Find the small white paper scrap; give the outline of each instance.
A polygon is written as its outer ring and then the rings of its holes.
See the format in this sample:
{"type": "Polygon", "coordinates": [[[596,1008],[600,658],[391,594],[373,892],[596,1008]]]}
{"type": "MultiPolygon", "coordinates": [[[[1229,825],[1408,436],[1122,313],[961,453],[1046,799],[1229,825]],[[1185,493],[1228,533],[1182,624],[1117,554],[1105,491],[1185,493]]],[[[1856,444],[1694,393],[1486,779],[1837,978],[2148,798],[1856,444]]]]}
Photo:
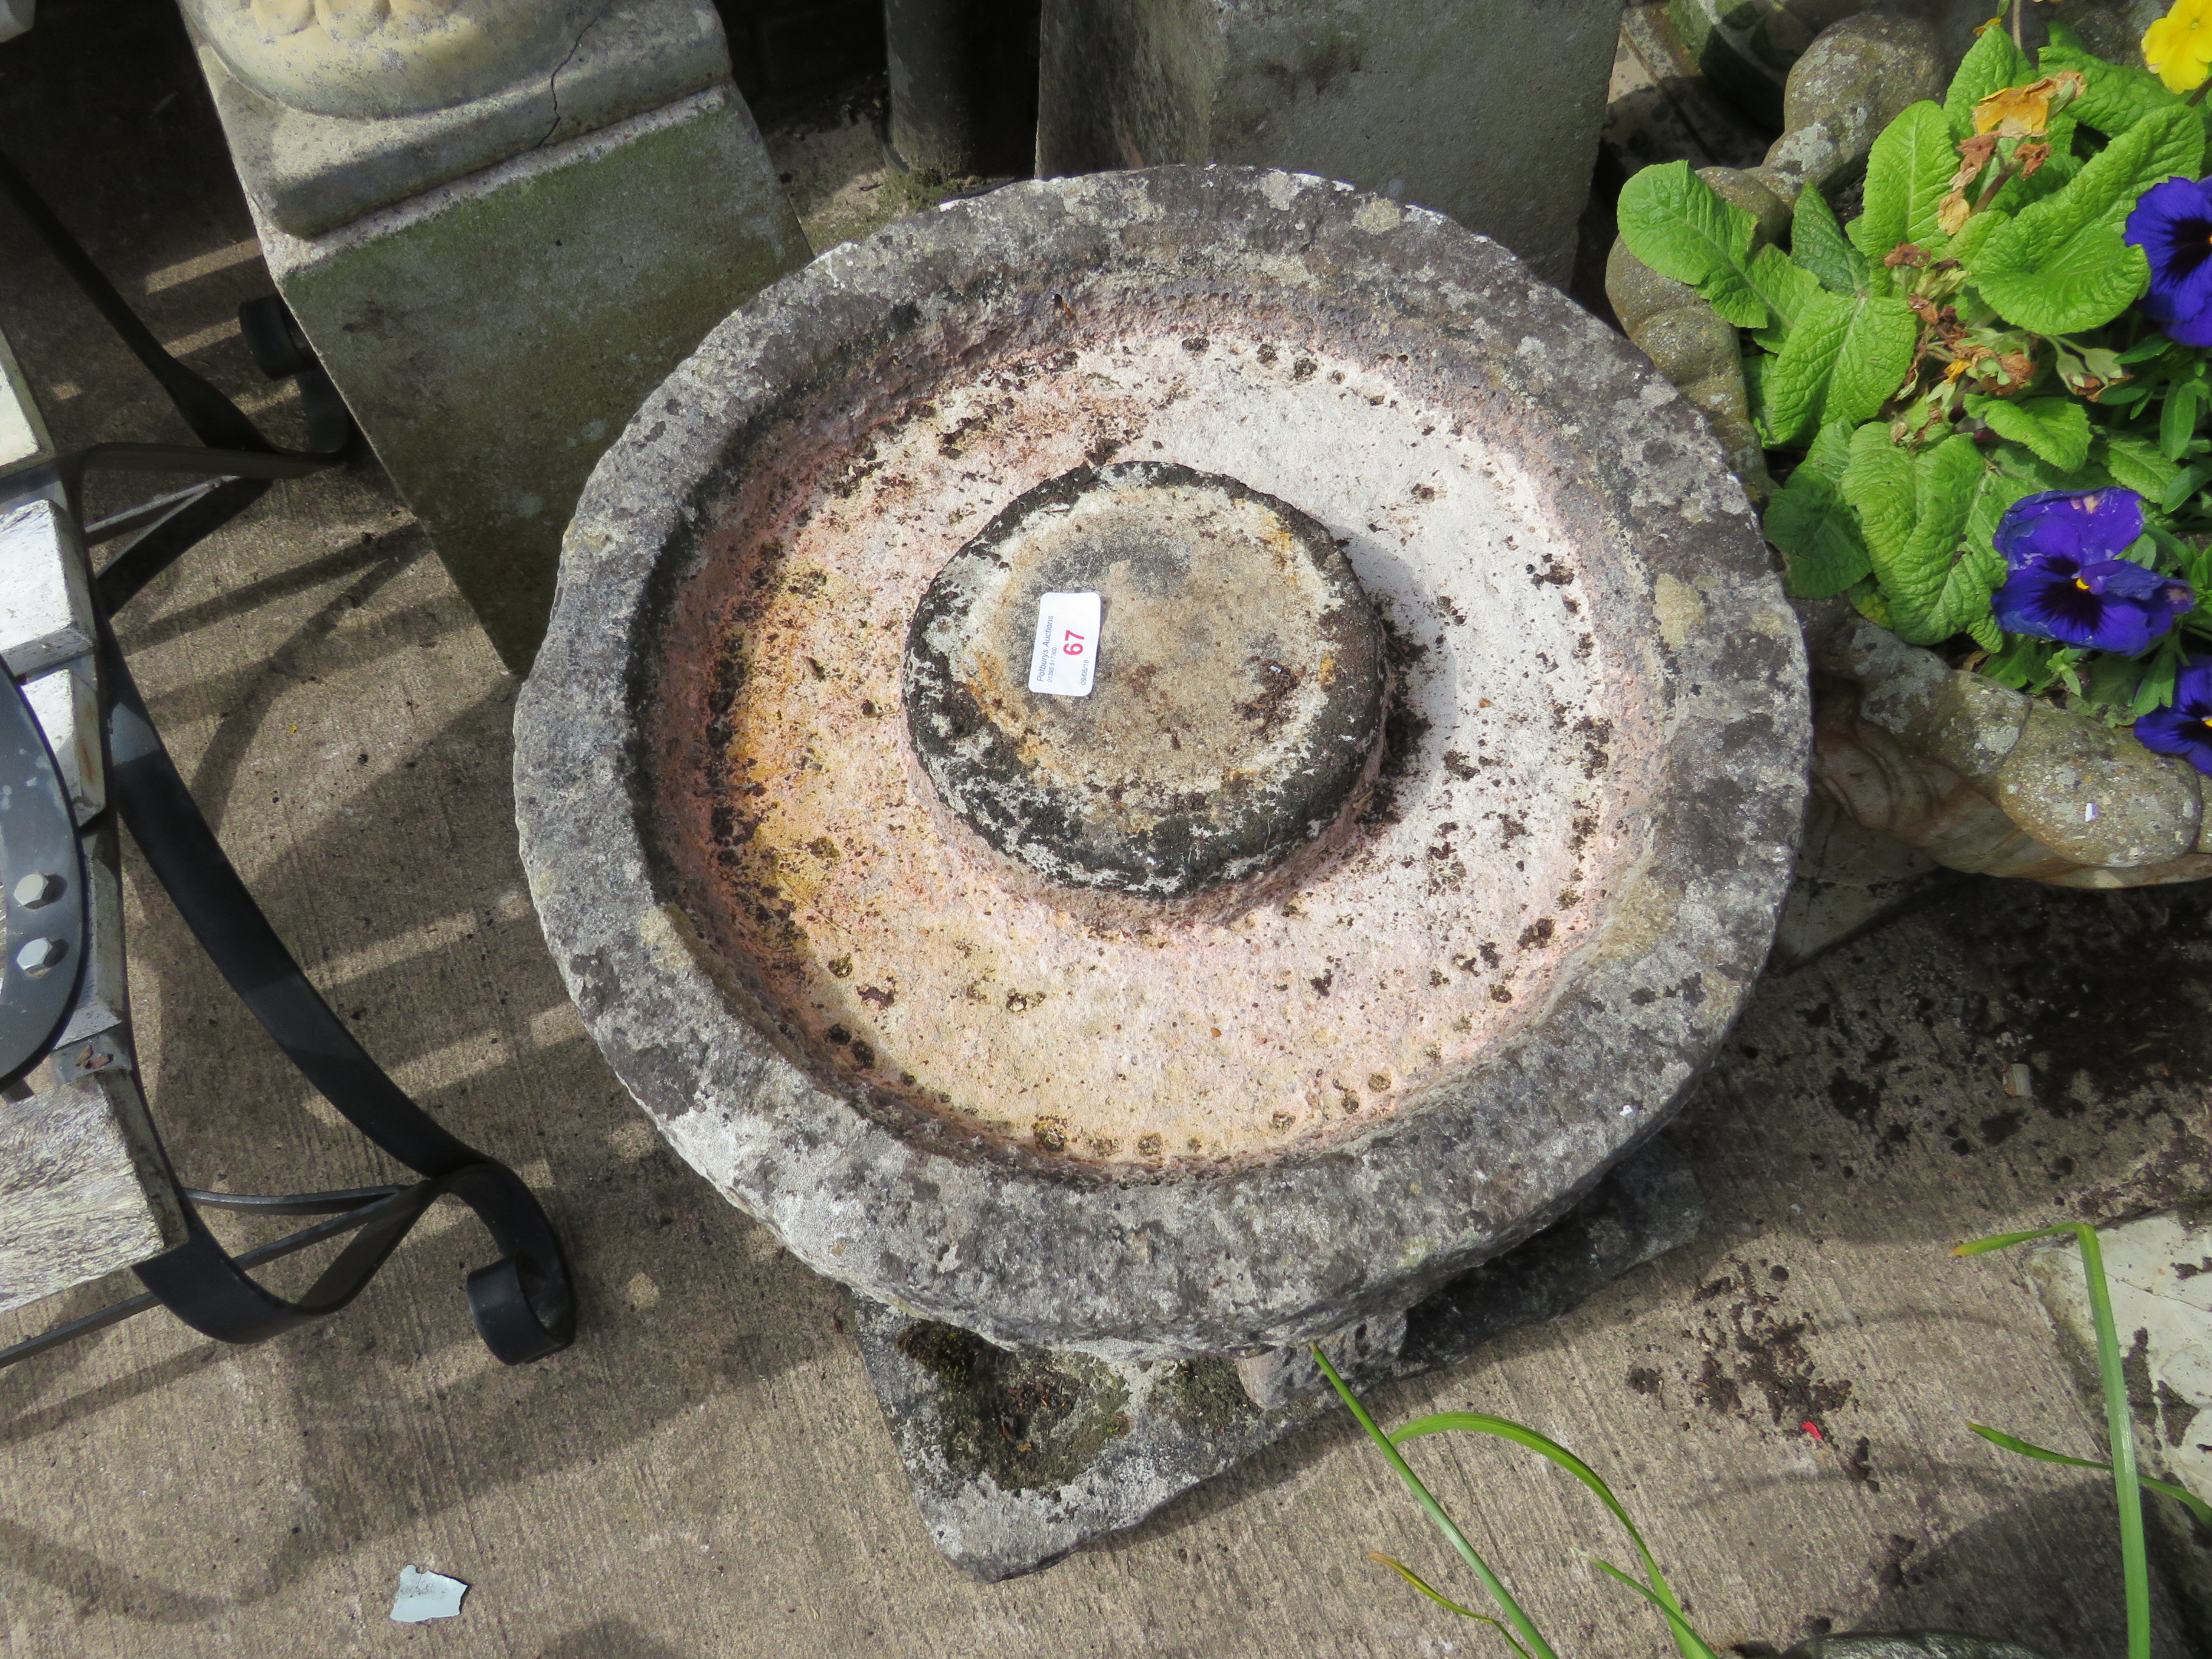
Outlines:
{"type": "Polygon", "coordinates": [[[1102,617],[1102,602],[1099,593],[1091,592],[1046,592],[1041,596],[1029,686],[1031,692],[1076,696],[1087,696],[1093,686],[1102,617]]]}
{"type": "Polygon", "coordinates": [[[419,1623],[459,1616],[469,1585],[463,1581],[438,1573],[422,1571],[411,1564],[402,1569],[390,1618],[396,1622],[419,1623]]]}

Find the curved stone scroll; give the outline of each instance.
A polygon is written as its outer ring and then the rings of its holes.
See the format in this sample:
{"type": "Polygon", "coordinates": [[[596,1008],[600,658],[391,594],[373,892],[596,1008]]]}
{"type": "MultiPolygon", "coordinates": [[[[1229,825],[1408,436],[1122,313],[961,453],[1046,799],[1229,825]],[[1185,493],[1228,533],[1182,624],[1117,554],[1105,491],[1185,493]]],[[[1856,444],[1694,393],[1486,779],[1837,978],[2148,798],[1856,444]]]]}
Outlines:
{"type": "Polygon", "coordinates": [[[534,77],[550,78],[605,5],[604,0],[179,0],[191,27],[240,82],[281,105],[313,114],[347,118],[398,117],[442,110],[534,77]]]}
{"type": "Polygon", "coordinates": [[[1951,869],[2083,888],[2133,887],[2212,878],[2212,842],[2206,840],[2202,780],[2185,762],[2148,752],[2126,731],[1944,665],[1933,652],[1905,644],[1835,600],[1802,607],[1814,678],[1815,735],[1811,778],[1815,790],[1863,827],[1894,836],[1951,869]]]}

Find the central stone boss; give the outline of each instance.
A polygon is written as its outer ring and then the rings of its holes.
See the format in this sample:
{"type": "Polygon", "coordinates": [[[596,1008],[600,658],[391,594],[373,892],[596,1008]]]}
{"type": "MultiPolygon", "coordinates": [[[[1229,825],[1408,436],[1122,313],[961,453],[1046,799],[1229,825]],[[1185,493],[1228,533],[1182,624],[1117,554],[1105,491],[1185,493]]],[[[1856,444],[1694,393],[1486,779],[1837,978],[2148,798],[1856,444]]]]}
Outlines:
{"type": "Polygon", "coordinates": [[[1322,848],[1380,765],[1386,684],[1383,629],[1342,551],[1320,524],[1292,506],[1232,480],[1165,462],[1079,468],[1030,489],[992,520],[933,580],[915,611],[905,647],[902,699],[915,750],[940,799],[955,817],[1026,871],[1066,885],[1171,901],[1261,875],[1302,850],[1322,848]],[[1040,612],[1048,593],[1096,592],[1103,610],[1095,682],[1084,696],[1030,690],[1033,659],[1040,612]]]}

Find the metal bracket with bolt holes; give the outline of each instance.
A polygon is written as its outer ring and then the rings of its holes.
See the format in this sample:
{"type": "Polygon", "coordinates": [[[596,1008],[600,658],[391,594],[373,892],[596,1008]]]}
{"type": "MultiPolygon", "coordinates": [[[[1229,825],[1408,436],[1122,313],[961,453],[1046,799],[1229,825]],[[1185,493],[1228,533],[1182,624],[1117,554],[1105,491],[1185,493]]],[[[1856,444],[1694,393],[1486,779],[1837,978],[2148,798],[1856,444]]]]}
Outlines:
{"type": "Polygon", "coordinates": [[[0,1078],[12,1082],[41,1055],[70,1011],[82,963],[86,925],[85,890],[73,813],[44,734],[18,688],[11,681],[0,694],[0,801],[4,801],[4,835],[0,835],[0,890],[4,890],[4,960],[0,960],[0,1078]]]}
{"type": "Polygon", "coordinates": [[[540,1204],[519,1176],[447,1133],[392,1081],[340,1024],[270,926],[218,844],[152,725],[107,619],[149,580],[280,478],[309,473],[346,454],[356,436],[343,407],[276,300],[249,303],[248,332],[270,377],[300,381],[311,450],[278,452],[216,388],[169,356],[21,179],[0,161],[0,189],[162,387],[203,446],[105,445],[58,455],[0,339],[0,411],[21,416],[0,427],[0,659],[11,682],[0,701],[0,872],[8,950],[0,1004],[0,1310],[130,1267],[147,1291],[1,1349],[0,1369],[158,1305],[219,1340],[255,1342],[335,1312],[353,1300],[438,1198],[460,1199],[491,1235],[499,1259],[466,1275],[465,1295],[477,1333],[495,1357],[510,1364],[544,1357],[573,1340],[576,1312],[565,1255],[540,1204]],[[228,982],[306,1078],[368,1139],[424,1178],[410,1184],[261,1196],[202,1191],[180,1183],[140,1096],[124,974],[118,822],[228,982]],[[82,477],[93,468],[203,475],[210,483],[166,495],[80,532],[82,477]],[[234,1257],[208,1231],[202,1209],[329,1218],[234,1257]],[[250,1276],[258,1265],[349,1233],[347,1243],[302,1297],[280,1298],[250,1276]],[[126,535],[133,539],[93,579],[85,547],[126,535]],[[45,1060],[54,1086],[31,1096],[21,1079],[45,1060]]]}

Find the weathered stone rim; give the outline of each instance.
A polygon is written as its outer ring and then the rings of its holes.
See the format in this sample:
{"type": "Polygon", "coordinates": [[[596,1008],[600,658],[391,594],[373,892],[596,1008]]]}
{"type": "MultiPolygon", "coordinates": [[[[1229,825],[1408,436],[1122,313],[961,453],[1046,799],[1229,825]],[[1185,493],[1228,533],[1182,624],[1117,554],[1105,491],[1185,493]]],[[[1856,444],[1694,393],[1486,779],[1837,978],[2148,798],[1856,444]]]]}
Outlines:
{"type": "Polygon", "coordinates": [[[1009,1340],[1076,1346],[1114,1359],[1283,1344],[1399,1304],[1549,1224],[1614,1161],[1666,1121],[1734,1018],[1763,961],[1793,861],[1808,731],[1802,645],[1742,493],[1694,411],[1620,338],[1532,278],[1508,252],[1436,216],[1306,177],[1235,168],[1168,168],[1021,185],[896,225],[787,279],[726,320],[648,401],[598,466],[568,535],[552,629],[518,704],[516,783],[524,860],[552,954],[601,1051],[679,1151],[811,1265],[889,1304],[1009,1340]],[[1349,299],[1423,331],[1492,398],[1544,398],[1574,465],[1553,486],[1594,500],[1608,557],[1650,598],[1646,676],[1666,711],[1665,763],[1639,807],[1647,852],[1542,1020],[1500,1048],[1454,1092],[1314,1158],[1181,1181],[1114,1182],[1010,1168],[899,1135],[794,1064],[762,1012],[657,882],[637,793],[645,768],[629,712],[656,614],[732,444],[836,350],[927,332],[937,299],[994,270],[1003,288],[1054,303],[1040,273],[1157,249],[1181,233],[1178,256],[1349,299]]]}

